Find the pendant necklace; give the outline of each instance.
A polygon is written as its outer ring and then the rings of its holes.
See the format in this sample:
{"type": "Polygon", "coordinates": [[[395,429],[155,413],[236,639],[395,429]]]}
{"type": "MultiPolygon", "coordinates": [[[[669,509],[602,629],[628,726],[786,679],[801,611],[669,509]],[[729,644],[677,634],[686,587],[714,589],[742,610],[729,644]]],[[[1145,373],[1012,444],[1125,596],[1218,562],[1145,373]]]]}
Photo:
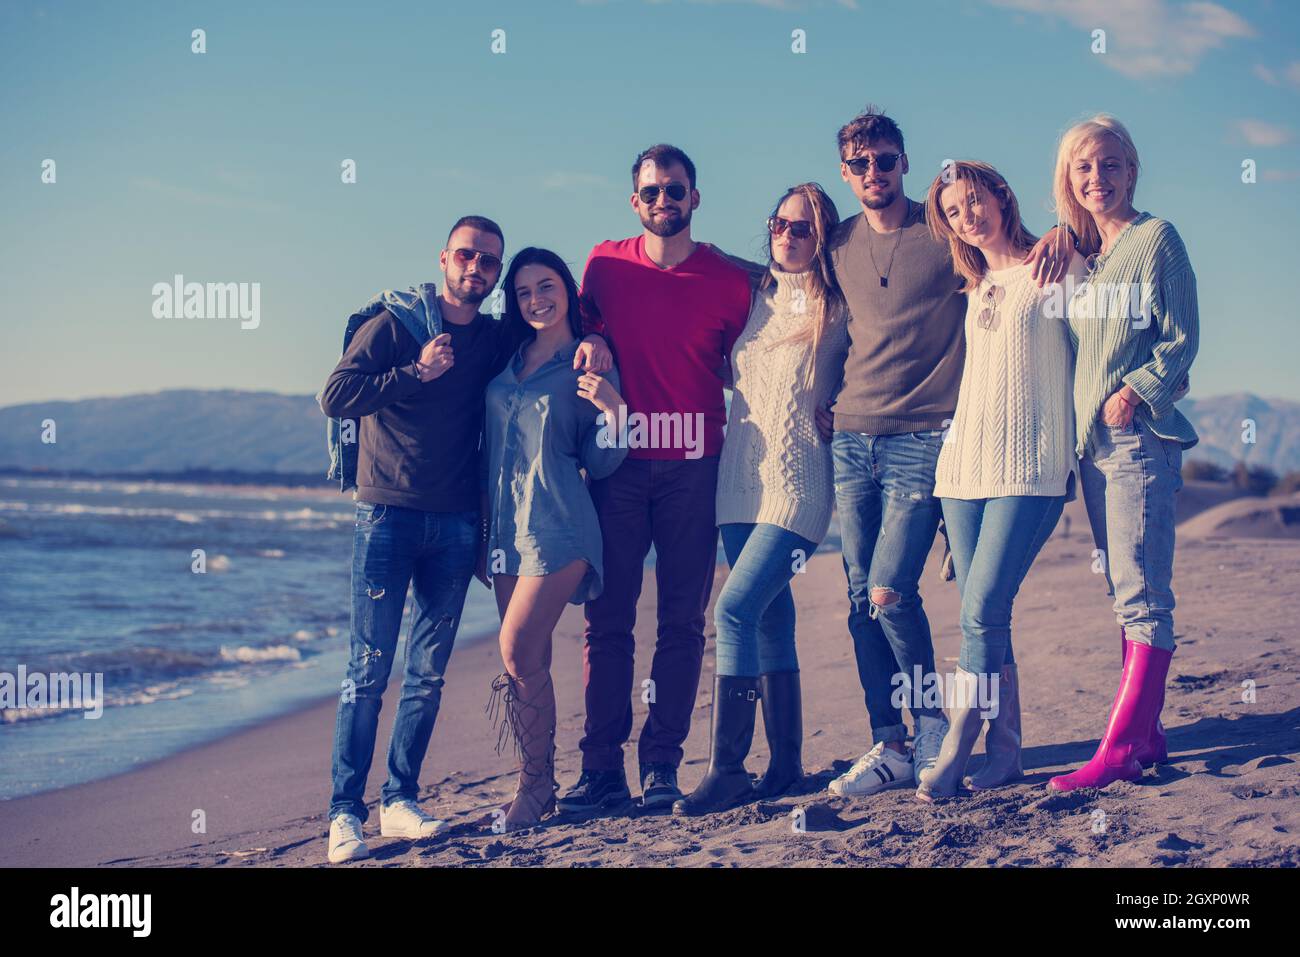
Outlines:
{"type": "Polygon", "coordinates": [[[871,237],[875,232],[868,222],[868,228],[871,232],[868,243],[868,251],[873,266],[879,278],[880,287],[888,288],[888,279],[891,271],[894,258],[901,241],[905,221],[895,232],[897,233],[886,271],[882,275],[874,257],[874,241],[871,237]]]}

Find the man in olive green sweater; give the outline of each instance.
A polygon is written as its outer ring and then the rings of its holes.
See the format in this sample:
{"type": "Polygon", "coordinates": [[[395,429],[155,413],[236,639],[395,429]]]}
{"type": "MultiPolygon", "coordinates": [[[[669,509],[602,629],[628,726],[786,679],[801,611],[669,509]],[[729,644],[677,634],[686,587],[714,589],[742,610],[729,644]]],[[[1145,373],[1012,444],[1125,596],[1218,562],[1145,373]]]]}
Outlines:
{"type": "MultiPolygon", "coordinates": [[[[934,763],[948,726],[941,709],[921,698],[936,677],[931,633],[917,585],[940,520],[940,501],[933,495],[935,468],[944,433],[955,412],[963,362],[966,301],[947,244],[929,235],[923,205],[904,196],[901,179],[909,169],[901,130],[893,120],[870,107],[839,130],[840,172],[861,203],[862,213],[842,222],[832,241],[832,265],[848,306],[850,347],[840,389],[831,409],[818,413],[819,426],[832,441],[836,496],[850,601],[848,621],[875,746],[829,786],[832,794],[867,795],[892,787],[913,786],[920,772],[934,763]],[[916,730],[910,754],[901,712],[905,704],[913,714],[916,730]]],[[[1051,232],[1030,253],[1047,281],[1058,279],[1066,260],[1047,251],[1059,242],[1051,232]]]]}

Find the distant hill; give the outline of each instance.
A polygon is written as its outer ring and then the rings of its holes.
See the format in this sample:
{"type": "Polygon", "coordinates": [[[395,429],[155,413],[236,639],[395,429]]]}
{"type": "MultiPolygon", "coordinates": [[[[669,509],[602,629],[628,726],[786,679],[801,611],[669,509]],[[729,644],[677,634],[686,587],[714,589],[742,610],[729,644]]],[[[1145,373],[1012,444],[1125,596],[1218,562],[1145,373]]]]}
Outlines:
{"type": "Polygon", "coordinates": [[[1265,466],[1279,475],[1300,469],[1300,402],[1281,399],[1264,399],[1249,393],[1240,393],[1209,398],[1183,400],[1178,406],[1196,428],[1201,440],[1187,455],[1188,459],[1207,460],[1219,465],[1229,467],[1241,459],[1251,466],[1265,466]],[[1255,444],[1243,443],[1243,420],[1252,419],[1255,424],[1255,444]]]}
{"type": "Polygon", "coordinates": [[[326,420],[312,396],[226,390],[171,390],[119,397],[23,404],[0,409],[0,467],[101,472],[170,472],[199,469],[268,473],[319,473],[323,482],[328,463],[325,435],[326,420]],[[52,418],[56,426],[56,443],[43,445],[41,422],[52,418]]]}
{"type": "MultiPolygon", "coordinates": [[[[0,408],[0,468],[134,474],[198,470],[287,474],[318,474],[323,478],[328,462],[325,444],[325,419],[312,396],[226,390],[173,390],[120,397],[24,404],[0,408]],[[41,442],[41,422],[46,419],[56,420],[57,442],[49,446],[41,442]]],[[[1202,441],[1187,456],[1229,466],[1240,459],[1284,473],[1300,469],[1300,402],[1241,394],[1183,401],[1180,406],[1198,430],[1202,441]],[[1242,444],[1242,421],[1249,418],[1256,422],[1255,444],[1242,444]]]]}

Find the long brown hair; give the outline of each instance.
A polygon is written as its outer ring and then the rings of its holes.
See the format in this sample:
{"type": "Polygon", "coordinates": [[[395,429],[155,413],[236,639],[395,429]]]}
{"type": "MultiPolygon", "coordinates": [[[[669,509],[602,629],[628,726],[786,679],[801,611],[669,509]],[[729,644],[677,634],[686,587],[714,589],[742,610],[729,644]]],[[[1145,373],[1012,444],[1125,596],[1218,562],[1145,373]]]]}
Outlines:
{"type": "MultiPolygon", "coordinates": [[[[817,182],[808,182],[789,187],[772,208],[771,216],[775,217],[786,200],[797,194],[804,197],[812,211],[812,227],[815,250],[808,272],[806,289],[808,322],[800,329],[783,339],[780,343],[811,342],[812,356],[808,369],[806,385],[810,385],[816,365],[817,350],[843,298],[835,278],[830,253],[830,240],[840,220],[835,204],[822,187],[817,182]]],[[[776,282],[770,270],[776,264],[772,254],[771,235],[769,231],[767,240],[768,270],[760,285],[760,290],[769,288],[776,282]]]]}
{"type": "Polygon", "coordinates": [[[959,238],[950,225],[941,206],[941,197],[944,189],[955,183],[963,183],[982,188],[1000,206],[1003,232],[1015,249],[1028,252],[1038,240],[1026,227],[1021,218],[1018,200],[1004,177],[992,166],[984,162],[962,160],[947,164],[930,186],[926,206],[926,218],[931,234],[936,240],[948,242],[955,267],[966,280],[961,292],[969,292],[978,286],[988,269],[988,264],[981,250],[959,238]]]}

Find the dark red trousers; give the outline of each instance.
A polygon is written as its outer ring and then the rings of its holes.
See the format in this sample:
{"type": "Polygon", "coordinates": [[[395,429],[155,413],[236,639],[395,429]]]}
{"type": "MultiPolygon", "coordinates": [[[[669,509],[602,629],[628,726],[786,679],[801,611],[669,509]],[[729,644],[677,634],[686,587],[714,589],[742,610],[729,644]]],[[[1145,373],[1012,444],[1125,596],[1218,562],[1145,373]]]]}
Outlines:
{"type": "Polygon", "coordinates": [[[581,746],[584,770],[611,770],[623,767],[623,745],[630,737],[633,721],[633,696],[650,695],[649,715],[639,739],[639,763],[680,764],[697,693],[703,653],[705,616],[715,572],[717,541],[715,510],[718,458],[714,456],[676,461],[627,459],[613,475],[591,485],[603,537],[604,592],[587,605],[584,656],[586,720],[581,746]],[[648,675],[636,673],[634,629],[646,557],[652,543],[656,553],[655,570],[658,599],[658,639],[648,675]]]}

